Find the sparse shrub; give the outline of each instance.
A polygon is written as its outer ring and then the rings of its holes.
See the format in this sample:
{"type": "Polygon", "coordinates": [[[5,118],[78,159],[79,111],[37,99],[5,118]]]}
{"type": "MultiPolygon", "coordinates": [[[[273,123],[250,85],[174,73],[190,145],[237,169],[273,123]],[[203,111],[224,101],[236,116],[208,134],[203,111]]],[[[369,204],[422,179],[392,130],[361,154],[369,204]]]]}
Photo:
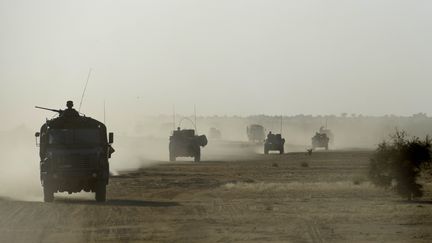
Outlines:
{"type": "Polygon", "coordinates": [[[356,176],[352,179],[354,180],[352,181],[354,185],[359,185],[366,181],[366,179],[362,176],[356,176]]]}
{"type": "Polygon", "coordinates": [[[248,178],[244,179],[243,178],[242,182],[247,183],[254,183],[255,181],[255,180],[248,178]]]}
{"type": "Polygon", "coordinates": [[[301,165],[303,167],[309,167],[309,164],[306,162],[302,162],[301,165]]]}
{"type": "Polygon", "coordinates": [[[421,197],[423,194],[422,185],[417,183],[417,179],[419,176],[421,171],[429,167],[431,163],[431,140],[427,136],[423,141],[417,137],[407,138],[407,134],[402,131],[397,131],[393,136],[392,134],[390,141],[385,141],[378,145],[378,148],[371,159],[369,169],[369,176],[373,184],[379,187],[389,189],[393,189],[401,196],[411,200],[412,198],[421,197]]]}

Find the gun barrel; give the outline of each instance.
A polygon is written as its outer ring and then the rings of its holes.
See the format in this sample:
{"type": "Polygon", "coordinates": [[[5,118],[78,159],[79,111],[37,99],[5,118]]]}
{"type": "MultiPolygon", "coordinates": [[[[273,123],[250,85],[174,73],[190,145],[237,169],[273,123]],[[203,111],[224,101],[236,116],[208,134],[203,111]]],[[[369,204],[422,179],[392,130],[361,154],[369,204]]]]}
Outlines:
{"type": "Polygon", "coordinates": [[[61,113],[61,110],[50,109],[48,108],[37,106],[34,107],[38,109],[48,110],[54,112],[61,113]]]}

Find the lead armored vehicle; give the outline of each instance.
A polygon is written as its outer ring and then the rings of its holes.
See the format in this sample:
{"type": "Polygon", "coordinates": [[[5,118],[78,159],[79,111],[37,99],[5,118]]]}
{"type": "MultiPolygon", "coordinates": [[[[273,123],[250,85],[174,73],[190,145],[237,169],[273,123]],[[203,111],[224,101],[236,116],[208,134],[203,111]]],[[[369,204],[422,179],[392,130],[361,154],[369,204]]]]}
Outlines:
{"type": "Polygon", "coordinates": [[[111,146],[113,142],[113,133],[109,133],[108,138],[106,126],[102,123],[89,117],[82,116],[73,108],[73,102],[67,101],[68,110],[57,110],[41,108],[59,113],[58,117],[47,121],[43,124],[39,132],[35,134],[39,139],[40,153],[40,178],[43,189],[45,202],[50,202],[54,200],[54,193],[61,192],[75,193],[80,191],[95,192],[95,201],[102,202],[106,200],[106,186],[109,181],[109,159],[114,150],[111,146]]]}
{"type": "Polygon", "coordinates": [[[202,136],[195,135],[195,130],[191,129],[181,129],[179,128],[173,132],[172,136],[170,136],[169,149],[169,157],[170,161],[175,161],[177,157],[194,157],[194,162],[199,162],[201,159],[201,148],[207,145],[208,141],[205,135],[200,135],[202,136]]]}
{"type": "Polygon", "coordinates": [[[247,127],[247,135],[250,142],[256,142],[260,143],[264,141],[265,137],[265,131],[263,126],[257,124],[253,124],[247,127]]]}
{"type": "Polygon", "coordinates": [[[315,136],[313,137],[312,138],[312,147],[313,149],[318,148],[325,148],[325,150],[328,150],[329,146],[329,138],[326,133],[316,132],[315,136]]]}
{"type": "Polygon", "coordinates": [[[273,134],[270,132],[267,137],[264,144],[264,153],[268,155],[269,151],[279,151],[280,155],[284,153],[284,146],[285,140],[286,139],[282,138],[281,134],[273,134]]]}

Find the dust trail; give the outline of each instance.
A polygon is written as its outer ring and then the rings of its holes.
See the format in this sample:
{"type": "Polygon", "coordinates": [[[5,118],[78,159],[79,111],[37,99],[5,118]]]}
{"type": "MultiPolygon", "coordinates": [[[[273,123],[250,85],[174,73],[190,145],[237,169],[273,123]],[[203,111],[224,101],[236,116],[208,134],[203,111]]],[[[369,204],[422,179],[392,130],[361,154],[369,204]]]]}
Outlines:
{"type": "MultiPolygon", "coordinates": [[[[34,136],[34,132],[24,126],[20,126],[10,131],[0,132],[0,198],[29,201],[43,201],[42,187],[40,183],[39,166],[39,149],[36,145],[36,141],[34,136]]],[[[133,170],[141,168],[165,161],[168,159],[167,139],[124,137],[121,136],[116,138],[114,145],[116,151],[112,156],[110,163],[111,174],[116,175],[120,171],[133,170]]],[[[79,193],[72,196],[73,197],[86,199],[92,197],[85,193],[79,193]]],[[[56,196],[64,196],[71,197],[70,195],[57,193],[56,196]]]]}
{"type": "MultiPolygon", "coordinates": [[[[157,164],[165,163],[169,163],[169,132],[165,133],[160,133],[156,136],[116,136],[114,147],[116,151],[112,156],[110,163],[110,172],[115,175],[122,171],[126,171],[143,168],[157,164]]],[[[220,140],[215,140],[209,139],[208,145],[201,148],[201,152],[203,161],[216,160],[238,159],[240,158],[249,157],[257,153],[262,153],[263,146],[247,142],[220,140]]],[[[179,161],[192,161],[192,158],[178,158],[179,161]]]]}
{"type": "MultiPolygon", "coordinates": [[[[375,148],[378,143],[387,138],[389,134],[393,133],[395,128],[407,131],[410,135],[423,137],[427,134],[432,134],[432,118],[419,114],[408,117],[398,116],[350,116],[320,115],[316,116],[308,115],[284,116],[283,121],[282,134],[286,141],[286,151],[302,151],[311,146],[311,138],[320,127],[328,125],[334,136],[334,140],[330,144],[330,149],[350,149],[354,148],[371,149],[375,148]]],[[[257,116],[242,117],[236,116],[201,116],[197,118],[198,128],[198,133],[209,135],[210,128],[217,128],[221,133],[222,140],[235,141],[247,141],[246,127],[251,124],[259,124],[265,127],[266,133],[270,131],[277,133],[281,132],[280,116],[257,115],[257,116]]],[[[146,118],[135,122],[132,126],[133,132],[136,136],[144,136],[167,139],[173,127],[171,116],[147,116],[146,118]]],[[[193,128],[191,127],[181,127],[184,128],[193,128]]]]}
{"type": "Polygon", "coordinates": [[[2,132],[0,135],[0,189],[0,197],[22,200],[35,201],[42,201],[42,190],[39,178],[39,162],[38,149],[35,144],[34,133],[22,126],[8,132],[2,132]]]}
{"type": "Polygon", "coordinates": [[[167,162],[169,157],[168,152],[168,138],[162,139],[163,138],[145,137],[117,136],[113,145],[116,151],[112,156],[110,163],[110,171],[113,176],[123,171],[128,171],[143,168],[160,163],[167,162]]]}

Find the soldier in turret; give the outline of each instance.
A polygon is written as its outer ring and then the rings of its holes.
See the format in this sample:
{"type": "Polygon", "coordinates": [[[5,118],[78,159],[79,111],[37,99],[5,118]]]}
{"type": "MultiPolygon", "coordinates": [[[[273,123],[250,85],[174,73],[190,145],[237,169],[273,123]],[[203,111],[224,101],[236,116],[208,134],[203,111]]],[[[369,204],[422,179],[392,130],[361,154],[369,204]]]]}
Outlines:
{"type": "Polygon", "coordinates": [[[73,108],[73,101],[67,101],[67,105],[66,103],[67,109],[63,111],[62,111],[60,115],[61,117],[70,118],[75,117],[79,117],[79,113],[74,109],[73,108]]]}
{"type": "Polygon", "coordinates": [[[271,131],[270,130],[267,136],[268,139],[271,139],[269,138],[273,136],[273,135],[271,131]]]}

